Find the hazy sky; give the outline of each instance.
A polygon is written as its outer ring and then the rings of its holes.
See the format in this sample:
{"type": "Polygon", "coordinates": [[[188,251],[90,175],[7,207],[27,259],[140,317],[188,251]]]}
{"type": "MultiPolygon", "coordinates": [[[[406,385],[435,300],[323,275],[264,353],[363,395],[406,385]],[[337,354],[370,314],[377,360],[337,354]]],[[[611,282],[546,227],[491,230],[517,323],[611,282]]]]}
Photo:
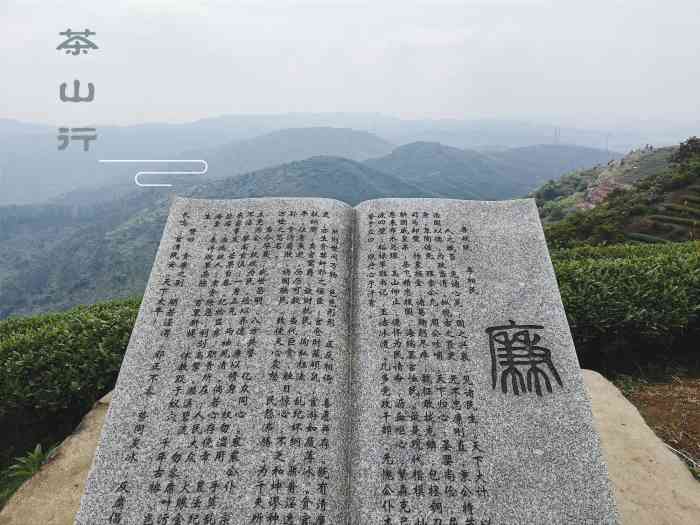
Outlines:
{"type": "Polygon", "coordinates": [[[504,118],[598,127],[635,119],[700,122],[700,4],[699,0],[644,1],[540,1],[536,0],[442,1],[322,1],[70,0],[0,0],[1,93],[0,117],[60,124],[88,121],[104,124],[152,121],[183,121],[229,113],[328,112],[377,112],[404,117],[504,118]],[[58,33],[67,29],[97,31],[94,41],[101,49],[85,56],[66,56],[55,49],[62,39],[58,33]],[[96,84],[96,100],[88,104],[59,103],[59,84],[75,79],[96,84]]]}

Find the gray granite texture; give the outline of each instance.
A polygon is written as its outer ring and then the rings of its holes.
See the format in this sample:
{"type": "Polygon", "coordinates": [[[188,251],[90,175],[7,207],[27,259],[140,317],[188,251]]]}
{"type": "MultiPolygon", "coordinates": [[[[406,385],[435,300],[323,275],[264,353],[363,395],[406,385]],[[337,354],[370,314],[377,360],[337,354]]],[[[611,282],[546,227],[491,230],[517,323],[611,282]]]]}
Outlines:
{"type": "Polygon", "coordinates": [[[120,373],[76,521],[77,525],[443,525],[616,524],[616,511],[580,371],[534,201],[484,202],[420,199],[370,200],[353,209],[338,201],[319,199],[178,200],[174,200],[120,373]]]}
{"type": "Polygon", "coordinates": [[[174,200],[120,373],[76,521],[77,525],[238,525],[256,523],[343,524],[347,514],[347,400],[349,369],[349,290],[353,209],[341,202],[323,199],[250,199],[233,201],[178,199],[174,200]]]}
{"type": "Polygon", "coordinates": [[[353,354],[353,427],[351,457],[351,506],[349,522],[353,525],[375,524],[476,525],[568,524],[617,524],[617,513],[581,373],[534,201],[483,202],[423,199],[386,199],[364,202],[356,208],[353,354]],[[412,312],[407,315],[405,298],[412,300],[412,312]],[[422,313],[417,305],[421,297],[425,300],[422,313]],[[445,270],[446,286],[440,279],[445,270]]]}

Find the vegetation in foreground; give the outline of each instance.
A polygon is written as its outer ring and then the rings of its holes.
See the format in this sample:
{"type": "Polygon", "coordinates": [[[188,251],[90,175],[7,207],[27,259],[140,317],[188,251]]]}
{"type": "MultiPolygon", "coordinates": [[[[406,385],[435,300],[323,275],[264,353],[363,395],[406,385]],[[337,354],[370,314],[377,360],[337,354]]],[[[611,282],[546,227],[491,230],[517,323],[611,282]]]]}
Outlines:
{"type": "MultiPolygon", "coordinates": [[[[662,381],[682,369],[690,376],[700,373],[700,354],[697,349],[697,338],[700,333],[700,242],[639,245],[587,246],[552,251],[552,258],[559,282],[561,293],[582,366],[600,371],[610,377],[629,375],[662,381]]],[[[45,448],[61,440],[70,433],[96,400],[113,388],[138,310],[140,298],[133,298],[80,307],[64,312],[0,321],[0,427],[5,430],[0,437],[0,470],[7,469],[13,457],[25,455],[39,443],[45,448]]],[[[6,471],[0,489],[14,486],[16,480],[6,471]]],[[[700,434],[692,437],[700,442],[700,434]]]]}
{"type": "MultiPolygon", "coordinates": [[[[615,378],[661,436],[690,457],[691,468],[700,453],[700,429],[679,411],[668,409],[686,402],[660,392],[673,381],[687,381],[691,387],[700,375],[700,354],[697,349],[697,339],[700,334],[700,242],[655,243],[663,239],[696,239],[700,210],[700,140],[692,138],[682,144],[673,155],[673,169],[660,171],[636,181],[631,189],[613,191],[602,204],[588,211],[575,212],[556,223],[546,225],[546,232],[563,300],[581,364],[615,378]],[[650,384],[659,395],[651,396],[650,384]],[[615,244],[636,239],[634,244],[615,244]]],[[[24,480],[23,476],[46,461],[42,451],[67,436],[97,399],[113,388],[140,303],[139,297],[78,307],[68,311],[0,321],[0,427],[4,430],[0,437],[0,503],[24,480]]],[[[563,182],[576,189],[584,183],[575,177],[563,182]]]]}
{"type": "MultiPolygon", "coordinates": [[[[168,179],[174,186],[171,191],[147,191],[133,187],[132,174],[116,185],[70,192],[48,203],[0,206],[0,318],[64,310],[77,305],[133,296],[143,293],[167,216],[171,197],[230,198],[289,196],[334,198],[352,204],[371,199],[389,197],[457,197],[491,199],[519,196],[551,177],[576,167],[606,162],[615,155],[602,150],[562,145],[532,146],[482,154],[455,149],[437,144],[415,143],[397,149],[391,155],[360,162],[338,157],[318,156],[291,162],[286,161],[322,153],[342,153],[352,158],[376,154],[388,145],[365,134],[346,130],[324,133],[325,139],[319,138],[319,130],[299,129],[274,134],[244,143],[241,149],[232,144],[213,150],[208,174],[205,178],[185,176],[168,179]]],[[[57,180],[61,177],[51,170],[52,178],[57,180]]]]}
{"type": "Polygon", "coordinates": [[[38,443],[45,451],[69,435],[96,400],[113,387],[136,316],[140,299],[131,299],[74,308],[66,312],[47,314],[24,318],[13,318],[0,322],[0,437],[0,494],[22,484],[21,469],[7,470],[15,457],[25,457],[38,443]]]}
{"type": "Polygon", "coordinates": [[[28,452],[23,456],[15,458],[14,463],[9,466],[4,472],[0,472],[0,509],[18,489],[26,481],[39,471],[43,465],[47,463],[52,457],[57,447],[51,447],[45,451],[40,443],[33,450],[28,452]]]}

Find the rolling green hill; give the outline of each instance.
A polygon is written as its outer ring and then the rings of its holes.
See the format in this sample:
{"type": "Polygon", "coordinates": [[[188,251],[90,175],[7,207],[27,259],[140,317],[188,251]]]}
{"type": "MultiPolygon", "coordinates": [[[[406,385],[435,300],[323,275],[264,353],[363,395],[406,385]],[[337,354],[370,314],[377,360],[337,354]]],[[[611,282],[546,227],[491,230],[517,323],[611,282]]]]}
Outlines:
{"type": "MultiPolygon", "coordinates": [[[[675,370],[679,363],[697,362],[696,339],[700,323],[700,242],[636,246],[588,247],[552,251],[552,260],[580,362],[584,366],[607,372],[627,374],[649,363],[675,370]]],[[[0,507],[3,487],[3,469],[13,457],[32,449],[38,443],[48,446],[65,439],[97,399],[113,388],[138,310],[140,297],[78,307],[68,311],[0,321],[0,429],[0,507]]]]}
{"type": "Polygon", "coordinates": [[[207,179],[228,177],[318,156],[341,157],[352,160],[360,161],[389,153],[395,147],[390,143],[368,132],[344,128],[322,127],[310,127],[279,130],[249,139],[231,142],[211,149],[182,153],[181,158],[207,159],[209,166],[207,179]]]}
{"type": "Polygon", "coordinates": [[[595,148],[564,144],[541,144],[508,149],[491,154],[495,162],[501,165],[515,178],[525,178],[531,189],[549,179],[558,178],[565,174],[576,170],[587,169],[594,166],[603,166],[613,160],[618,159],[622,156],[618,153],[595,148]]]}
{"type": "Polygon", "coordinates": [[[358,162],[334,157],[317,157],[235,177],[182,187],[175,192],[166,192],[161,189],[137,189],[91,205],[60,204],[0,207],[0,240],[4,248],[0,252],[0,317],[63,309],[78,304],[89,304],[101,300],[128,296],[142,292],[156,251],[173,193],[183,196],[206,198],[235,198],[273,196],[299,196],[332,198],[355,204],[363,200],[392,196],[424,196],[422,191],[390,175],[378,172],[358,162]]]}
{"type": "Polygon", "coordinates": [[[76,304],[86,304],[108,297],[123,297],[142,291],[145,276],[151,266],[166,214],[168,201],[168,195],[145,192],[133,192],[124,197],[92,206],[47,206],[35,205],[0,207],[0,241],[4,248],[0,253],[0,318],[10,315],[67,308],[76,304]]]}
{"type": "Polygon", "coordinates": [[[670,160],[677,147],[655,148],[649,147],[634,151],[623,157],[609,162],[605,165],[573,171],[555,180],[549,180],[529,195],[536,199],[540,210],[542,219],[547,222],[560,220],[577,210],[591,209],[603,201],[614,189],[631,189],[635,183],[645,178],[661,174],[670,169],[670,160]]]}
{"type": "Polygon", "coordinates": [[[463,150],[436,143],[418,142],[396,148],[391,154],[380,158],[367,160],[365,164],[383,172],[390,173],[429,192],[461,199],[473,199],[480,200],[502,198],[506,197],[517,191],[511,180],[505,180],[497,169],[492,166],[488,157],[476,152],[463,150]]]}
{"type": "Polygon", "coordinates": [[[426,196],[426,192],[395,176],[380,172],[365,165],[348,159],[338,157],[318,156],[301,161],[289,163],[239,176],[211,182],[195,186],[187,193],[191,196],[206,198],[239,198],[273,196],[304,197],[322,197],[338,199],[353,205],[365,200],[389,196],[406,197],[417,197],[426,196]]]}
{"type": "MultiPolygon", "coordinates": [[[[394,145],[368,132],[344,128],[312,127],[282,129],[256,136],[235,140],[223,140],[224,131],[195,133],[187,131],[189,126],[167,125],[145,125],[124,127],[108,127],[100,129],[99,139],[88,152],[73,148],[57,151],[55,133],[48,130],[41,132],[17,132],[0,140],[0,205],[37,203],[75,191],[95,192],[106,185],[133,187],[133,170],[131,166],[98,164],[98,159],[206,159],[209,164],[208,179],[227,177],[319,155],[340,156],[354,160],[361,160],[389,153],[394,145]]],[[[233,129],[229,132],[235,136],[237,131],[233,129]]]]}
{"type": "MultiPolygon", "coordinates": [[[[381,197],[434,197],[496,199],[522,195],[534,185],[534,181],[567,162],[580,162],[581,147],[553,148],[556,160],[546,160],[549,147],[532,149],[535,160],[527,162],[528,148],[520,148],[516,154],[506,152],[486,155],[430,143],[417,143],[396,149],[392,154],[363,163],[339,157],[319,156],[225,178],[183,176],[169,181],[177,184],[172,192],[157,188],[133,188],[132,184],[80,190],[64,196],[48,204],[0,207],[0,240],[4,246],[0,253],[0,318],[59,309],[142,292],[159,241],[172,194],[204,198],[235,198],[277,196],[300,196],[333,198],[352,204],[381,197]],[[526,166],[519,172],[513,157],[526,166]]],[[[370,136],[359,137],[343,129],[327,140],[324,147],[341,144],[344,136],[352,139],[346,150],[362,144],[370,149],[354,149],[356,154],[367,154],[371,148],[385,148],[386,144],[370,136]]],[[[312,128],[302,132],[275,134],[266,139],[277,145],[269,151],[285,152],[285,137],[329,132],[312,128]]],[[[592,162],[604,153],[595,149],[587,158],[592,162]]]]}
{"type": "Polygon", "coordinates": [[[392,174],[428,192],[460,199],[476,199],[485,200],[509,198],[522,196],[547,180],[577,168],[605,164],[618,155],[597,149],[563,145],[541,145],[510,149],[499,152],[480,153],[429,142],[416,142],[396,148],[392,153],[380,158],[367,160],[365,164],[384,172],[392,174]]]}

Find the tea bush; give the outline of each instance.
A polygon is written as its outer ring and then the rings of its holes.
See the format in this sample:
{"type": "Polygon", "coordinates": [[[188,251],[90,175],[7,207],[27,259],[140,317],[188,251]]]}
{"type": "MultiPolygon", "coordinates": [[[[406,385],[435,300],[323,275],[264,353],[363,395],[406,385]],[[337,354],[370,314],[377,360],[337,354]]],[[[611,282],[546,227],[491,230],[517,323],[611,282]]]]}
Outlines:
{"type": "Polygon", "coordinates": [[[10,411],[20,408],[49,412],[54,412],[73,407],[87,407],[111,387],[118,372],[139,304],[137,300],[132,299],[98,304],[89,307],[81,306],[65,312],[37,316],[24,319],[11,319],[0,323],[0,419],[10,411]]]}
{"type": "MultiPolygon", "coordinates": [[[[692,336],[700,327],[700,242],[636,245],[588,246],[552,252],[552,258],[559,283],[562,298],[580,359],[585,366],[613,371],[643,362],[670,362],[681,352],[691,354],[695,350],[692,336]]],[[[699,351],[694,359],[700,359],[699,351]]]]}
{"type": "Polygon", "coordinates": [[[618,259],[622,258],[635,259],[668,255],[683,257],[694,254],[700,254],[700,241],[677,243],[641,244],[618,244],[602,246],[598,245],[585,245],[569,249],[551,250],[551,257],[554,263],[571,260],[596,259],[618,259]]]}
{"type": "MultiPolygon", "coordinates": [[[[563,301],[582,365],[610,373],[628,371],[648,362],[668,363],[685,351],[700,360],[696,342],[700,327],[700,242],[632,245],[588,246],[552,251],[551,255],[558,279],[563,301]]],[[[80,307],[64,312],[0,321],[0,429],[0,470],[7,465],[11,457],[21,455],[38,443],[46,445],[58,442],[74,428],[84,414],[98,398],[113,387],[138,309],[140,297],[80,307]]]]}
{"type": "Polygon", "coordinates": [[[27,447],[39,443],[55,443],[73,429],[81,417],[98,398],[113,387],[138,309],[139,299],[130,299],[79,307],[63,312],[0,321],[0,438],[0,471],[12,457],[24,453],[27,447]]]}

